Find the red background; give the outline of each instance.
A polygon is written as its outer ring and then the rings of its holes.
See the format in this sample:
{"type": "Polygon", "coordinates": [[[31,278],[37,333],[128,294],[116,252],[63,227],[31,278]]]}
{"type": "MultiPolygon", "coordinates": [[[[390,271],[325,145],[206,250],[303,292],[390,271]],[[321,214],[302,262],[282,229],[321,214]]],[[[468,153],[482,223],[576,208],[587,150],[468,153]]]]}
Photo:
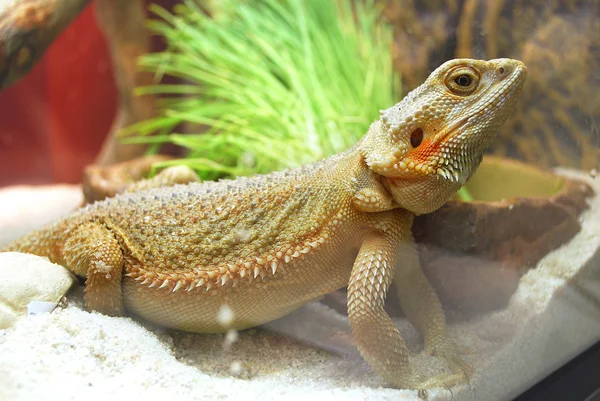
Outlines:
{"type": "Polygon", "coordinates": [[[96,24],[93,4],[83,11],[81,15],[68,27],[48,50],[42,59],[24,79],[0,93],[0,186],[21,183],[80,182],[82,168],[93,161],[111,125],[116,110],[117,94],[111,71],[111,62],[104,36],[96,24]]]}

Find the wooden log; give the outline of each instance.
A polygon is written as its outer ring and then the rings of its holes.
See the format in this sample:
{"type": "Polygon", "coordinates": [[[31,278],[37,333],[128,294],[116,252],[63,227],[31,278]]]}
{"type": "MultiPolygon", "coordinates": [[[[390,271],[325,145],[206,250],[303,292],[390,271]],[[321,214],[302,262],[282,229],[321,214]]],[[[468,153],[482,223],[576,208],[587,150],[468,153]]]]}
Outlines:
{"type": "Polygon", "coordinates": [[[50,45],[88,4],[91,0],[71,0],[67,1],[57,0],[16,0],[0,3],[0,90],[5,89],[27,74],[35,64],[42,56],[50,45]]]}

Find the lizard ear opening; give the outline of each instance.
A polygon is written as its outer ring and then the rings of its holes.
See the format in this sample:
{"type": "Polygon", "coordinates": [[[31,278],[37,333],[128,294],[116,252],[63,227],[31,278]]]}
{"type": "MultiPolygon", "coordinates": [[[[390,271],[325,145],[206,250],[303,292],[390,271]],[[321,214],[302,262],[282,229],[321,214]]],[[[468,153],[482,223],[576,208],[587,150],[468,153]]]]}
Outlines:
{"type": "Polygon", "coordinates": [[[424,134],[422,128],[417,128],[411,133],[410,138],[410,143],[413,148],[416,148],[422,143],[424,134]]]}

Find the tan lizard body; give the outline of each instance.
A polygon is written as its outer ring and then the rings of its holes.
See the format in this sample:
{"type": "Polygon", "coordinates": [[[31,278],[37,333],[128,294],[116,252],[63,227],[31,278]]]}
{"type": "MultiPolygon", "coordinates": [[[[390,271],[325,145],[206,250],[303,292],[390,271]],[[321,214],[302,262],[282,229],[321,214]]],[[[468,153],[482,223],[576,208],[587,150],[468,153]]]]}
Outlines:
{"type": "Polygon", "coordinates": [[[20,239],[3,249],[44,255],[86,279],[86,303],[88,308],[112,315],[133,314],[160,325],[195,332],[221,332],[231,328],[242,329],[273,320],[326,293],[348,285],[348,312],[356,345],[367,362],[394,387],[420,388],[455,383],[471,373],[446,336],[445,318],[436,295],[420,269],[410,230],[414,214],[432,212],[448,200],[473,173],[500,125],[510,113],[527,74],[523,63],[508,59],[486,60],[451,60],[434,71],[426,82],[393,107],[384,111],[360,142],[344,153],[298,169],[235,180],[160,187],[122,194],[82,209],[68,217],[20,239]],[[420,383],[409,367],[407,346],[383,308],[386,292],[393,278],[397,284],[403,311],[424,337],[426,350],[446,359],[455,374],[420,383]],[[224,304],[233,312],[231,322],[218,318],[224,304]]]}

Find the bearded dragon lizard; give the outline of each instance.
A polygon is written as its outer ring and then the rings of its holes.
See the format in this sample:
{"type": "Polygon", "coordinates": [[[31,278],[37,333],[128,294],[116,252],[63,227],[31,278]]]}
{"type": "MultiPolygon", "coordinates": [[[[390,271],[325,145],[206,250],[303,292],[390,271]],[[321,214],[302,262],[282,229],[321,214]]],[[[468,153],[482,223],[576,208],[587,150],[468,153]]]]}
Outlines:
{"type": "Polygon", "coordinates": [[[443,205],[472,175],[498,130],[512,110],[526,78],[526,68],[521,62],[509,59],[482,60],[458,59],[444,63],[399,103],[384,111],[355,146],[340,154],[300,168],[246,178],[150,188],[122,194],[88,206],[18,240],[2,249],[43,255],[85,279],[85,296],[88,309],[116,316],[130,313],[159,325],[192,332],[211,333],[251,327],[276,319],[323,295],[343,287],[348,286],[348,314],[356,346],[369,365],[394,387],[421,389],[467,381],[471,371],[447,336],[445,319],[440,302],[420,268],[410,229],[414,215],[431,212],[443,205]],[[424,337],[425,350],[446,360],[453,372],[422,382],[410,368],[408,347],[382,306],[392,279],[396,282],[403,312],[424,337]],[[234,313],[227,325],[217,318],[224,304],[234,313]]]}

